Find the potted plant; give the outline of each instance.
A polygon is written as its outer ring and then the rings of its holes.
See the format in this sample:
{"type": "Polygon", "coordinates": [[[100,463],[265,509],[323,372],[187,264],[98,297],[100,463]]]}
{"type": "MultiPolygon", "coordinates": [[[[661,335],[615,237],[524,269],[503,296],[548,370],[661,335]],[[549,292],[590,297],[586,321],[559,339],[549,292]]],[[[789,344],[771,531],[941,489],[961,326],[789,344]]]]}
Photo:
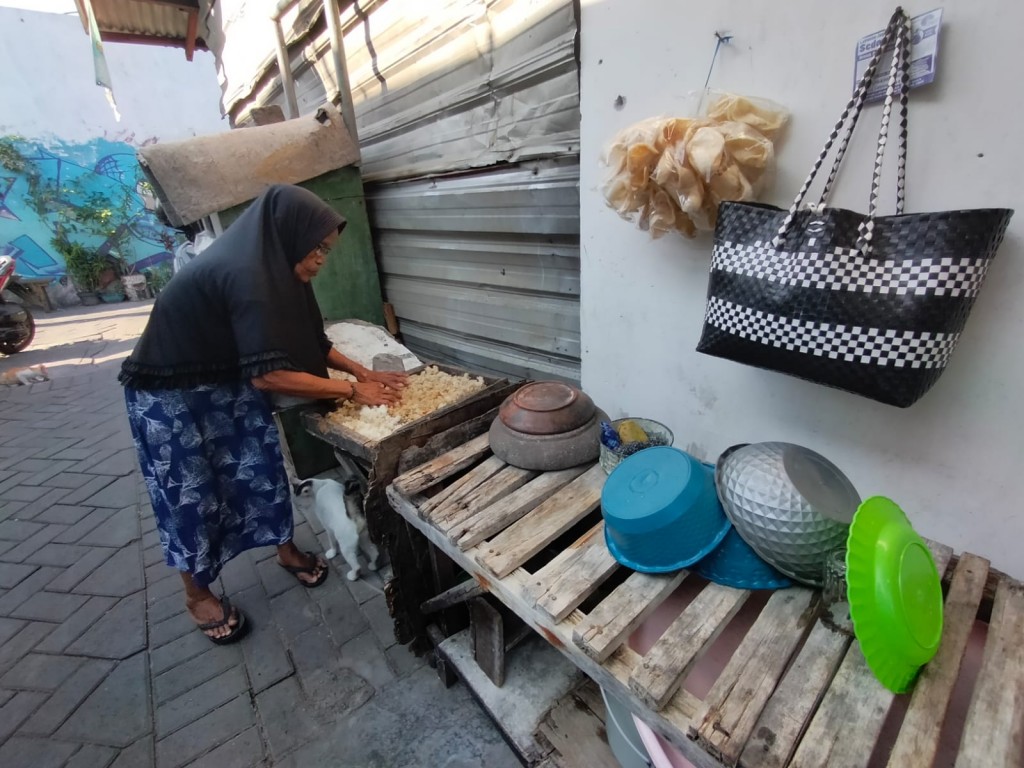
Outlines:
{"type": "Polygon", "coordinates": [[[110,268],[109,260],[95,251],[77,242],[72,242],[59,234],[50,241],[54,248],[64,257],[67,271],[75,286],[79,297],[84,305],[95,305],[99,303],[100,282],[104,272],[110,268]]]}
{"type": "Polygon", "coordinates": [[[165,262],[153,266],[143,271],[147,280],[147,286],[150,292],[155,296],[163,289],[173,276],[172,266],[169,263],[165,262]]]}

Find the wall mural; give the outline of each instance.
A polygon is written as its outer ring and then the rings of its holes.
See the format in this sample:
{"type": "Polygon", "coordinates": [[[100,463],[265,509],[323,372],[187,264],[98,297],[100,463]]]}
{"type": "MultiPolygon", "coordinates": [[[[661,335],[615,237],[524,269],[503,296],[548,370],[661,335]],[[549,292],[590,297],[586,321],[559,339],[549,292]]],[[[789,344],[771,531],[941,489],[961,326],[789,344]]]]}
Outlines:
{"type": "MultiPolygon", "coordinates": [[[[102,138],[79,144],[56,142],[42,143],[13,136],[0,136],[0,253],[15,257],[18,274],[28,277],[62,277],[70,271],[77,284],[78,272],[67,260],[79,258],[75,249],[117,260],[126,271],[169,273],[175,245],[183,240],[181,234],[162,225],[153,213],[144,208],[143,197],[151,193],[136,159],[134,145],[102,138]]],[[[140,143],[144,145],[154,142],[155,138],[140,143]]]]}

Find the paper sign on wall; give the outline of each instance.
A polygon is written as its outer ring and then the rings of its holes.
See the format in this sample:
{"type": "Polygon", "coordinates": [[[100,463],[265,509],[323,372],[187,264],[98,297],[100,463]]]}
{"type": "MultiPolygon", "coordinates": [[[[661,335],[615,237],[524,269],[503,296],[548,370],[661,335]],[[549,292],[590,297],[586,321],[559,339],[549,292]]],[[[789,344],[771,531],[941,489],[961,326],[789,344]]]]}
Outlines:
{"type": "MultiPolygon", "coordinates": [[[[936,74],[942,13],[942,8],[919,15],[911,19],[910,75],[910,89],[933,82],[936,74]]],[[[855,59],[854,91],[864,74],[871,59],[881,44],[885,30],[864,37],[857,43],[855,59]]],[[[867,97],[868,102],[884,100],[888,80],[892,50],[883,54],[867,97]]]]}

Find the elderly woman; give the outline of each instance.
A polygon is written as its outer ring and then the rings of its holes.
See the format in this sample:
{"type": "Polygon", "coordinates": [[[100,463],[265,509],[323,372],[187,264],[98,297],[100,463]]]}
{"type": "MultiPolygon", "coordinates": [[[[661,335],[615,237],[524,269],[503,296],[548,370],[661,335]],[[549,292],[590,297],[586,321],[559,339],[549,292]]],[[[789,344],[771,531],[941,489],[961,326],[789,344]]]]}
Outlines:
{"type": "Polygon", "coordinates": [[[323,321],[310,281],[317,275],[345,225],[345,220],[315,195],[298,187],[277,185],[263,193],[218,240],[179,273],[158,297],[143,335],[121,371],[132,432],[153,507],[167,564],[181,571],[188,610],[202,632],[218,645],[235,641],[246,631],[245,615],[224,596],[217,598],[209,589],[224,564],[247,549],[276,545],[278,562],[307,587],[320,586],[329,572],[325,561],[294,546],[291,497],[269,393],[316,399],[350,399],[369,406],[398,402],[405,375],[370,371],[333,349],[324,332],[323,321]],[[356,383],[328,378],[328,367],[354,374],[356,383]]]}

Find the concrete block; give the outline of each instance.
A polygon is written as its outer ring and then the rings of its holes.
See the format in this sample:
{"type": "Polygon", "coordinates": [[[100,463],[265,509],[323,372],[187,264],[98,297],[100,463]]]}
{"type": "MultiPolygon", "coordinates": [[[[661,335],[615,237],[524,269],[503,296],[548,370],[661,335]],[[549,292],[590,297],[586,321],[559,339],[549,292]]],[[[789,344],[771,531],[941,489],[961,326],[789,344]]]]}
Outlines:
{"type": "Polygon", "coordinates": [[[30,690],[53,691],[81,665],[83,660],[67,656],[55,656],[36,653],[29,653],[20,660],[18,664],[0,678],[0,687],[17,690],[30,690]]]}
{"type": "Polygon", "coordinates": [[[120,662],[98,687],[77,709],[56,733],[56,738],[122,748],[130,745],[150,731],[151,723],[149,685],[149,674],[144,653],[140,653],[130,659],[120,662]]]}
{"type": "Polygon", "coordinates": [[[107,613],[117,602],[115,598],[107,597],[90,597],[88,601],[38,643],[36,649],[41,652],[58,654],[63,652],[99,619],[107,613]]]}
{"type": "Polygon", "coordinates": [[[22,733],[46,736],[52,735],[106,677],[114,667],[114,662],[89,659],[83,662],[61,685],[53,694],[45,705],[22,725],[22,733]]]}
{"type": "Polygon", "coordinates": [[[178,696],[158,705],[156,711],[156,738],[163,738],[203,717],[208,713],[248,691],[248,681],[241,665],[229,669],[210,680],[182,693],[178,696]]]}
{"type": "Polygon", "coordinates": [[[179,768],[213,748],[230,740],[240,733],[255,725],[255,717],[250,697],[246,692],[193,723],[158,741],[156,747],[156,760],[157,768],[179,768]]]}
{"type": "Polygon", "coordinates": [[[68,647],[68,653],[96,658],[117,659],[125,659],[146,648],[146,615],[142,591],[122,599],[90,628],[68,647]]]}
{"type": "Polygon", "coordinates": [[[191,659],[187,663],[180,665],[154,677],[154,689],[155,699],[159,705],[177,697],[236,667],[244,670],[242,652],[240,646],[216,646],[211,643],[209,650],[191,659]]]}

